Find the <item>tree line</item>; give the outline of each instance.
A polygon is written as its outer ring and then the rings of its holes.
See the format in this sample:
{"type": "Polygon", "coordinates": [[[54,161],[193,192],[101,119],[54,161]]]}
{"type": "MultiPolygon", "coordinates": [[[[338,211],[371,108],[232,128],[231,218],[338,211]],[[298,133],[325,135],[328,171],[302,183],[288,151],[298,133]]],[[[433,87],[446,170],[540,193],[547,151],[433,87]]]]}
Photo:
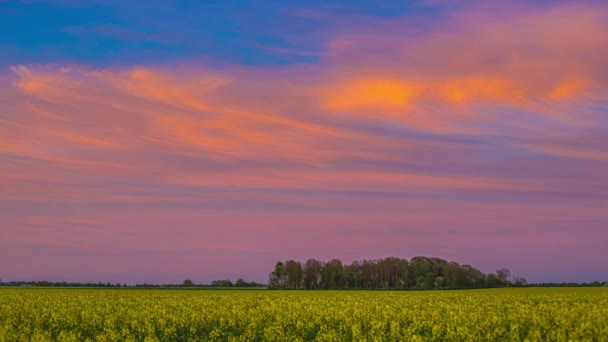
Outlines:
{"type": "Polygon", "coordinates": [[[303,263],[295,260],[280,261],[276,263],[274,270],[269,274],[268,289],[422,289],[447,289],[493,287],[514,286],[523,286],[527,284],[524,278],[512,277],[510,271],[505,268],[498,269],[495,273],[484,274],[476,268],[470,265],[461,265],[455,262],[433,257],[416,256],[410,260],[395,257],[373,260],[354,261],[350,264],[344,264],[339,258],[324,262],[312,258],[303,263]]]}
{"type": "Polygon", "coordinates": [[[215,280],[208,284],[195,284],[191,279],[186,279],[180,284],[149,284],[147,283],[132,285],[117,283],[102,283],[104,282],[92,283],[68,282],[64,281],[60,282],[42,281],[14,281],[2,282],[0,279],[0,286],[41,287],[66,287],[113,288],[166,288],[187,287],[210,288],[259,288],[266,287],[266,284],[258,283],[254,281],[249,282],[242,279],[238,279],[234,282],[228,279],[222,280],[215,280]]]}
{"type": "Polygon", "coordinates": [[[258,283],[254,281],[248,282],[240,278],[233,283],[230,279],[219,280],[215,280],[208,284],[196,284],[191,281],[193,280],[188,279],[184,280],[181,286],[186,287],[212,287],[233,288],[231,287],[239,288],[266,287],[266,284],[258,283]]]}

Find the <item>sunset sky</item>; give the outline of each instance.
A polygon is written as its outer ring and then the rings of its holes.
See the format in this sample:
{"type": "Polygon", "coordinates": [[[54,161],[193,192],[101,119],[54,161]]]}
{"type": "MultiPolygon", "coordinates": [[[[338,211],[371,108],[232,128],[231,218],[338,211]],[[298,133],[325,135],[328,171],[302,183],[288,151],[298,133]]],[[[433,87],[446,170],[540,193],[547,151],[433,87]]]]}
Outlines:
{"type": "Polygon", "coordinates": [[[409,1],[191,1],[64,1],[0,1],[0,279],[27,280],[179,283],[188,277],[195,282],[242,278],[264,282],[277,260],[309,258],[355,260],[389,257],[435,256],[475,266],[487,273],[504,266],[530,282],[608,280],[608,1],[489,1],[443,0],[409,1]]]}

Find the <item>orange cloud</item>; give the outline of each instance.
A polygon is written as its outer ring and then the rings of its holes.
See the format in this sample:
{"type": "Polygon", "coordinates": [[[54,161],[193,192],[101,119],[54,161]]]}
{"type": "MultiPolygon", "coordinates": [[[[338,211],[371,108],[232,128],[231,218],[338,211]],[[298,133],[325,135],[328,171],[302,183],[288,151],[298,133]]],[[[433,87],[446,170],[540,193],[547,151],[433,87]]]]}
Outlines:
{"type": "Polygon", "coordinates": [[[347,111],[355,109],[380,110],[392,111],[396,109],[400,109],[409,107],[410,103],[420,92],[420,88],[415,84],[404,80],[385,78],[362,77],[351,79],[326,89],[323,93],[323,108],[332,111],[347,111]]]}
{"type": "Polygon", "coordinates": [[[61,68],[57,69],[53,68],[42,70],[34,74],[29,67],[21,65],[10,67],[14,74],[20,78],[15,83],[16,86],[25,92],[33,95],[54,96],[60,96],[64,94],[59,92],[66,90],[71,89],[78,86],[78,82],[67,75],[71,70],[68,68],[61,68]]]}
{"type": "Polygon", "coordinates": [[[229,83],[229,80],[212,73],[197,72],[195,77],[178,73],[171,76],[161,70],[153,70],[149,68],[140,67],[136,67],[120,74],[105,72],[93,72],[96,77],[110,81],[116,86],[128,93],[148,100],[176,106],[189,109],[202,111],[208,109],[209,107],[205,99],[208,94],[221,87],[229,83]]]}
{"type": "MultiPolygon", "coordinates": [[[[598,115],[589,101],[605,94],[608,63],[596,56],[608,51],[608,39],[597,34],[608,26],[603,20],[607,10],[582,7],[575,13],[567,7],[545,12],[502,18],[498,22],[456,20],[448,30],[440,30],[406,40],[389,32],[377,41],[339,37],[317,67],[288,66],[280,68],[225,68],[221,72],[198,66],[90,69],[86,67],[14,66],[12,76],[0,79],[7,110],[0,118],[0,152],[38,161],[37,167],[100,176],[140,177],[162,184],[248,187],[380,191],[434,189],[492,191],[541,191],[551,187],[545,183],[479,176],[461,164],[478,162],[489,155],[525,150],[551,156],[598,160],[606,159],[602,148],[575,147],[571,141],[556,145],[540,143],[533,138],[558,132],[569,135],[598,125],[598,115]],[[563,27],[562,22],[579,25],[574,28],[563,27]],[[460,171],[451,173],[452,164],[460,171]],[[370,51],[383,51],[370,57],[370,51]],[[196,171],[182,171],[183,166],[196,171]]],[[[36,177],[43,183],[51,178],[21,164],[4,177],[21,186],[36,177]]]]}
{"type": "Polygon", "coordinates": [[[559,100],[576,98],[578,94],[579,95],[584,94],[584,92],[593,89],[593,82],[588,76],[584,75],[580,75],[567,78],[555,85],[550,94],[552,98],[559,100]]]}
{"type": "Polygon", "coordinates": [[[438,92],[447,102],[460,103],[476,100],[474,99],[487,99],[502,102],[511,102],[523,99],[525,94],[523,90],[503,79],[497,78],[462,78],[464,79],[447,80],[436,85],[438,92]]]}
{"type": "MultiPolygon", "coordinates": [[[[510,106],[516,109],[538,111],[537,101],[555,101],[562,103],[586,99],[589,95],[603,91],[608,85],[608,61],[599,57],[608,54],[608,39],[604,32],[608,31],[608,7],[599,5],[562,5],[547,9],[523,9],[510,11],[504,15],[472,11],[459,13],[440,25],[440,29],[412,37],[399,34],[407,28],[407,21],[397,19],[384,25],[382,32],[362,33],[353,29],[354,34],[338,36],[328,45],[331,52],[325,56],[337,77],[332,76],[327,82],[334,85],[320,95],[322,107],[336,111],[361,113],[370,118],[397,118],[406,124],[419,119],[410,113],[419,113],[430,105],[454,104],[472,106],[485,102],[510,106]],[[391,75],[389,81],[378,75],[391,75]],[[377,82],[379,77],[384,83],[377,82]]],[[[435,113],[435,122],[460,121],[463,115],[448,116],[435,113]]],[[[433,129],[433,125],[422,125],[421,129],[433,129]]],[[[546,107],[543,112],[551,113],[546,107]]]]}

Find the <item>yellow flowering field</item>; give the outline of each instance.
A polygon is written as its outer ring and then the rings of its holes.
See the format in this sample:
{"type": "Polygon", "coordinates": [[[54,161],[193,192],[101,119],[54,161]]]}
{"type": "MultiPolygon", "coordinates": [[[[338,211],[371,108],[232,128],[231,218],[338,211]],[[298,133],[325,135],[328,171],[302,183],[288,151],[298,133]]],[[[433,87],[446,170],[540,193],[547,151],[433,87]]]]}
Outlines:
{"type": "Polygon", "coordinates": [[[0,288],[0,341],[272,341],[428,341],[541,341],[608,341],[608,288],[519,288],[449,291],[279,291],[257,290],[191,290],[0,288]]]}

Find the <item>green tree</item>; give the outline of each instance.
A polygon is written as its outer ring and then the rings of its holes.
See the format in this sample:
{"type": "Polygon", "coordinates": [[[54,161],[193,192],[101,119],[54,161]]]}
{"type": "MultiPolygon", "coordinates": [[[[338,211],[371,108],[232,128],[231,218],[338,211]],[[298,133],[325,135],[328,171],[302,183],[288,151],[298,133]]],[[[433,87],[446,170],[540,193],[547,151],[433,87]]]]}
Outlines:
{"type": "Polygon", "coordinates": [[[274,271],[269,275],[269,283],[268,285],[270,289],[279,289],[284,287],[284,279],[285,281],[284,272],[284,266],[283,262],[280,261],[276,263],[274,271]]]}
{"type": "Polygon", "coordinates": [[[290,289],[300,289],[302,285],[303,277],[303,271],[301,263],[297,261],[291,260],[287,260],[285,264],[284,270],[285,282],[286,287],[290,289]]]}
{"type": "MultiPolygon", "coordinates": [[[[520,277],[516,277],[514,281],[514,286],[523,286],[527,285],[527,280],[524,278],[520,277]]],[[[600,286],[599,282],[593,282],[598,284],[596,285],[599,286],[600,286]]]]}
{"type": "Polygon", "coordinates": [[[343,273],[344,281],[344,288],[355,289],[362,288],[361,279],[361,265],[357,260],[350,265],[345,265],[343,273]]]}
{"type": "Polygon", "coordinates": [[[486,286],[490,287],[494,287],[499,285],[499,280],[495,273],[491,273],[486,276],[486,280],[485,282],[486,286]]]}
{"type": "Polygon", "coordinates": [[[441,276],[437,277],[436,276],[434,283],[434,289],[443,289],[445,285],[445,278],[441,276]]]}
{"type": "MultiPolygon", "coordinates": [[[[440,258],[418,256],[409,260],[393,257],[383,259],[356,261],[349,265],[345,265],[338,259],[333,259],[327,262],[322,262],[313,258],[307,260],[303,265],[299,261],[291,260],[276,263],[274,271],[269,275],[269,288],[310,289],[395,289],[415,288],[419,289],[462,288],[505,286],[511,285],[511,272],[505,268],[497,270],[496,274],[490,274],[486,275],[476,268],[470,265],[461,265],[455,262],[449,262],[440,258]]],[[[515,278],[514,283],[519,286],[526,286],[525,278],[515,278]]],[[[598,281],[595,285],[601,285],[598,281]]]]}
{"type": "Polygon", "coordinates": [[[306,289],[315,289],[319,288],[319,284],[321,276],[322,264],[321,262],[315,259],[311,258],[306,261],[304,265],[303,271],[303,275],[304,285],[306,289]]]}
{"type": "Polygon", "coordinates": [[[342,280],[343,278],[343,265],[341,260],[337,259],[332,259],[332,260],[324,264],[321,271],[321,287],[325,289],[334,289],[343,288],[343,284],[342,280]]]}
{"type": "Polygon", "coordinates": [[[211,286],[216,287],[232,287],[233,285],[233,284],[230,279],[226,279],[224,280],[215,280],[211,282],[211,286]]]}
{"type": "Polygon", "coordinates": [[[511,275],[511,271],[505,268],[502,268],[498,270],[497,269],[496,273],[500,283],[502,284],[500,285],[507,285],[510,283],[509,279],[511,275]]]}

